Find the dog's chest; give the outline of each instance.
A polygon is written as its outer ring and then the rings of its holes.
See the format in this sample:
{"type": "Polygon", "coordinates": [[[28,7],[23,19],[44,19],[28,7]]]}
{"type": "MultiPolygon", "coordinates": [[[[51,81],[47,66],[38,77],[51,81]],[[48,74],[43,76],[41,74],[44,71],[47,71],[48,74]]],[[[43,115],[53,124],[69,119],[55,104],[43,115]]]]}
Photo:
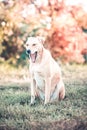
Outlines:
{"type": "Polygon", "coordinates": [[[39,73],[34,73],[34,78],[38,87],[44,87],[44,81],[45,83],[43,76],[39,73]]]}

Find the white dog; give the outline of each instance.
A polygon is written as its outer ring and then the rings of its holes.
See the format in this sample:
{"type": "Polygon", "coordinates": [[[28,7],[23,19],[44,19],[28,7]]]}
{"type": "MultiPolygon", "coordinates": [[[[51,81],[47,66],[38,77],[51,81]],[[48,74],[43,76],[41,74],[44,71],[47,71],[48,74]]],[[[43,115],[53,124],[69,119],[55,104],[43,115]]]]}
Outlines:
{"type": "Polygon", "coordinates": [[[61,70],[59,66],[52,57],[50,53],[47,49],[45,49],[43,45],[44,41],[42,37],[29,37],[27,40],[26,44],[25,47],[26,45],[26,50],[30,58],[30,66],[31,82],[31,104],[34,104],[35,102],[35,98],[36,96],[40,96],[40,98],[44,100],[44,104],[46,104],[53,101],[57,99],[57,100],[60,99],[64,99],[65,95],[65,89],[61,74],[61,70]]]}

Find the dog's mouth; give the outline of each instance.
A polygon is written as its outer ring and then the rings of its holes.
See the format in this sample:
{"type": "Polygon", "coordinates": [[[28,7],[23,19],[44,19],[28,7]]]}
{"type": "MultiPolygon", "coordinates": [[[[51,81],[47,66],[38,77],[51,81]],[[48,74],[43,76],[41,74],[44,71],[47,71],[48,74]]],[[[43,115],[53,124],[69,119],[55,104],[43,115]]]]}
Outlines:
{"type": "Polygon", "coordinates": [[[36,52],[32,54],[33,53],[30,53],[30,57],[32,62],[35,63],[37,56],[37,50],[36,52]]]}

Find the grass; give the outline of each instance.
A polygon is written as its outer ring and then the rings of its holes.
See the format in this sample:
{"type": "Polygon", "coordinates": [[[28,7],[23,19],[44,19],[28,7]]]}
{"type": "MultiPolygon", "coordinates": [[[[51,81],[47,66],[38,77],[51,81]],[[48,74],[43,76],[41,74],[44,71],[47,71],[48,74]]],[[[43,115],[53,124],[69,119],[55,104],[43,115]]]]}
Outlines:
{"type": "Polygon", "coordinates": [[[86,122],[87,118],[87,72],[87,65],[76,65],[62,66],[64,82],[65,82],[66,90],[66,96],[64,100],[57,103],[50,104],[49,106],[44,107],[43,102],[37,98],[35,106],[30,107],[30,87],[28,79],[28,71],[27,67],[17,69],[17,68],[14,69],[9,67],[8,65],[7,67],[2,65],[1,64],[0,77],[1,75],[0,82],[0,126],[7,126],[11,128],[11,130],[13,129],[22,130],[27,130],[32,128],[32,123],[39,122],[43,122],[47,123],[48,122],[52,122],[64,120],[79,119],[83,121],[84,122],[86,122]]]}

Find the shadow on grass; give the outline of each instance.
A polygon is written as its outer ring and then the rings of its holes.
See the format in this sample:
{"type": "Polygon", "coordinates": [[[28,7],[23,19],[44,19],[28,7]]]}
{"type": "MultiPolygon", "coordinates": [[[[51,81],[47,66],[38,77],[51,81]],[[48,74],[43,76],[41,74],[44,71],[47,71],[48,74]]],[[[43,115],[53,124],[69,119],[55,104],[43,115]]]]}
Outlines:
{"type": "Polygon", "coordinates": [[[64,120],[52,122],[28,122],[28,127],[25,126],[23,129],[21,128],[18,129],[18,128],[6,126],[7,125],[2,125],[0,126],[0,130],[87,130],[87,122],[80,121],[82,120],[80,118],[78,119],[64,120]]]}

